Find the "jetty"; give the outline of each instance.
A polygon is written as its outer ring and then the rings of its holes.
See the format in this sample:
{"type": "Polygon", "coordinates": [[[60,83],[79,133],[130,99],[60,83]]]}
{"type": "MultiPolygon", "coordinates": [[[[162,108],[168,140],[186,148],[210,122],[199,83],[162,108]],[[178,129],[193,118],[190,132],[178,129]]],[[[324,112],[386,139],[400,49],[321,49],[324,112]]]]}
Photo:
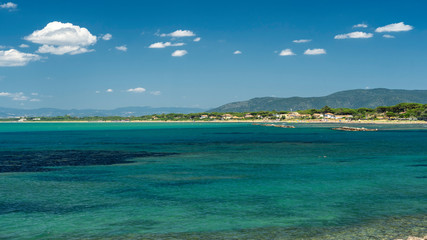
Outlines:
{"type": "Polygon", "coordinates": [[[378,129],[369,129],[362,127],[361,128],[355,127],[350,127],[344,126],[342,127],[332,128],[333,130],[344,131],[378,131],[378,129]]]}

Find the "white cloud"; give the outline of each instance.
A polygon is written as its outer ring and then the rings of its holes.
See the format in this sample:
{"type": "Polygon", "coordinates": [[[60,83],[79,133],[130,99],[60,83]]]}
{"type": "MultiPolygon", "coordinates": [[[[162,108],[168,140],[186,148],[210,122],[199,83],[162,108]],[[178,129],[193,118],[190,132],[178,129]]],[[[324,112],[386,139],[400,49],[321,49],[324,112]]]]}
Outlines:
{"type": "Polygon", "coordinates": [[[238,55],[238,54],[242,54],[242,52],[238,50],[237,50],[233,52],[233,54],[238,55]]]}
{"type": "Polygon", "coordinates": [[[356,32],[349,33],[345,34],[340,34],[335,36],[334,39],[340,39],[357,38],[372,38],[373,36],[373,34],[372,33],[368,33],[356,31],[356,32]]]}
{"type": "Polygon", "coordinates": [[[354,28],[366,28],[369,26],[367,24],[361,23],[362,24],[357,24],[352,27],[354,28]]]}
{"type": "Polygon", "coordinates": [[[195,42],[199,42],[201,39],[201,37],[198,37],[193,40],[195,42]]]}
{"type": "Polygon", "coordinates": [[[102,36],[103,41],[104,40],[107,41],[112,39],[112,35],[109,33],[108,33],[102,36]]]}
{"type": "Polygon", "coordinates": [[[174,51],[171,55],[171,56],[176,57],[181,57],[187,54],[188,52],[185,50],[178,50],[174,51]]]}
{"type": "Polygon", "coordinates": [[[36,51],[39,53],[48,53],[56,55],[62,55],[67,53],[68,54],[73,55],[90,52],[94,51],[95,50],[91,49],[90,50],[86,48],[78,46],[59,46],[47,45],[43,45],[36,51]]]}
{"type": "Polygon", "coordinates": [[[0,92],[0,97],[8,97],[13,99],[11,100],[18,101],[27,101],[29,98],[26,96],[25,96],[23,92],[12,93],[6,92],[0,92]]]}
{"type": "Polygon", "coordinates": [[[32,96],[38,96],[40,94],[36,93],[31,93],[32,96]]]}
{"type": "Polygon", "coordinates": [[[326,54],[326,51],[323,49],[308,49],[303,53],[306,55],[315,55],[326,54]]]}
{"type": "Polygon", "coordinates": [[[22,44],[18,46],[21,48],[27,48],[30,46],[26,44],[22,44]]]}
{"type": "Polygon", "coordinates": [[[390,24],[382,27],[378,27],[375,31],[376,32],[394,32],[409,31],[413,29],[413,26],[407,25],[404,24],[404,22],[400,22],[398,23],[390,24]]]}
{"type": "Polygon", "coordinates": [[[136,87],[138,88],[128,89],[127,92],[138,93],[142,93],[146,91],[146,89],[141,87],[136,87]]]}
{"type": "Polygon", "coordinates": [[[115,47],[117,50],[126,52],[127,50],[127,49],[126,45],[121,45],[123,46],[117,46],[115,47]]]}
{"type": "Polygon", "coordinates": [[[7,9],[11,9],[9,10],[16,9],[18,5],[14,3],[10,2],[6,2],[8,3],[1,4],[0,7],[0,8],[7,9]]]}
{"type": "Polygon", "coordinates": [[[94,92],[97,94],[99,94],[101,92],[98,90],[94,92]]]}
{"type": "Polygon", "coordinates": [[[161,37],[167,37],[165,36],[176,37],[191,37],[196,35],[191,31],[189,30],[177,30],[173,32],[168,34],[160,34],[161,37]]]}
{"type": "Polygon", "coordinates": [[[285,49],[281,51],[279,55],[282,56],[290,56],[295,55],[297,54],[293,53],[291,49],[285,49]]]}
{"type": "Polygon", "coordinates": [[[386,38],[395,38],[395,36],[387,34],[384,34],[383,37],[386,38]]]}
{"type": "Polygon", "coordinates": [[[113,89],[107,89],[106,92],[108,93],[112,93],[113,91],[113,89]]]}
{"type": "Polygon", "coordinates": [[[161,92],[159,91],[153,91],[151,92],[149,93],[156,96],[161,95],[161,92]]]}
{"type": "Polygon", "coordinates": [[[4,51],[0,51],[0,67],[22,66],[28,65],[27,64],[31,61],[36,61],[41,59],[42,58],[38,55],[29,53],[24,53],[14,49],[9,49],[11,50],[4,51]]]}
{"type": "Polygon", "coordinates": [[[95,44],[97,42],[97,38],[88,31],[88,29],[77,26],[70,23],[63,23],[56,21],[47,24],[42,30],[36,30],[30,35],[23,38],[34,43],[42,44],[42,45],[37,52],[44,53],[49,53],[58,55],[69,54],[77,54],[89,52],[93,50],[89,50],[85,47],[95,44]]]}
{"type": "Polygon", "coordinates": [[[23,92],[19,92],[19,93],[12,94],[12,100],[17,101],[27,101],[29,98],[26,96],[25,96],[23,92]]]}
{"type": "Polygon", "coordinates": [[[31,98],[30,102],[40,102],[42,100],[38,99],[34,99],[36,98],[32,99],[31,98]]]}
{"type": "Polygon", "coordinates": [[[297,40],[293,40],[294,43],[306,43],[311,41],[311,39],[301,39],[297,40]]]}
{"type": "Polygon", "coordinates": [[[164,42],[165,43],[161,42],[156,42],[158,43],[154,43],[149,46],[149,48],[163,48],[173,46],[182,46],[186,44],[182,43],[178,43],[164,42]]]}

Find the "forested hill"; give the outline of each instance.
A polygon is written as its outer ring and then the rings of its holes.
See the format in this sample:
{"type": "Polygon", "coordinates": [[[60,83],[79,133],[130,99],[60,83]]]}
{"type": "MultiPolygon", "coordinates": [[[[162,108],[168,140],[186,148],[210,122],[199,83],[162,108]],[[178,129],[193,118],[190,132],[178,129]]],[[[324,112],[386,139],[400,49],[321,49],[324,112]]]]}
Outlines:
{"type": "Polygon", "coordinates": [[[343,91],[337,92],[327,96],[319,97],[296,97],[284,98],[270,97],[254,98],[247,101],[243,101],[226,104],[214,109],[210,110],[210,112],[240,112],[263,111],[270,111],[275,110],[280,111],[284,111],[314,109],[312,108],[319,109],[325,106],[328,106],[332,108],[351,108],[355,109],[363,107],[370,108],[375,108],[379,106],[390,106],[406,102],[427,104],[427,90],[399,90],[378,88],[376,89],[360,89],[343,91]]]}

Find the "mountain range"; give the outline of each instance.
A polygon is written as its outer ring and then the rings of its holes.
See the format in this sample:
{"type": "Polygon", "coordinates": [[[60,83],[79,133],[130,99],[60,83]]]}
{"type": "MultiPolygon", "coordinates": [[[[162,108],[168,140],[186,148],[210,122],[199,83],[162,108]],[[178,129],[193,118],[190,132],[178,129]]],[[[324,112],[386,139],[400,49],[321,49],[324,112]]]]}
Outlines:
{"type": "Polygon", "coordinates": [[[328,106],[332,108],[351,108],[355,109],[363,107],[368,108],[375,108],[379,106],[390,106],[405,102],[427,104],[427,90],[405,90],[393,89],[377,88],[375,89],[359,89],[342,91],[321,97],[292,97],[288,98],[268,97],[254,98],[246,101],[242,101],[226,104],[214,109],[210,110],[210,112],[244,112],[267,111],[277,110],[278,111],[285,111],[313,109],[319,109],[325,106],[328,106]]]}
{"type": "Polygon", "coordinates": [[[61,116],[68,115],[77,117],[94,116],[120,116],[124,117],[133,116],[137,116],[167,113],[189,113],[202,112],[206,109],[196,108],[188,108],[168,107],[154,108],[145,106],[143,107],[126,107],[109,110],[85,109],[74,109],[68,110],[52,108],[26,109],[4,108],[0,108],[0,118],[19,117],[23,116],[28,117],[48,117],[61,116]]]}
{"type": "MultiPolygon", "coordinates": [[[[333,108],[359,108],[363,107],[370,108],[374,108],[380,106],[390,106],[405,102],[418,103],[427,104],[427,90],[405,90],[379,88],[375,89],[361,89],[341,91],[322,97],[292,97],[288,98],[268,97],[255,98],[245,101],[229,103],[213,109],[208,112],[240,112],[271,111],[273,110],[282,111],[302,110],[315,108],[319,109],[325,106],[333,108]]],[[[189,108],[167,107],[156,108],[144,106],[142,107],[124,107],[111,110],[83,109],[74,109],[68,110],[52,108],[26,109],[4,108],[0,107],[0,118],[17,117],[25,116],[26,117],[48,117],[69,115],[77,117],[94,116],[120,116],[124,117],[133,116],[139,116],[156,114],[181,113],[195,113],[207,111],[206,109],[196,108],[189,108]]]]}

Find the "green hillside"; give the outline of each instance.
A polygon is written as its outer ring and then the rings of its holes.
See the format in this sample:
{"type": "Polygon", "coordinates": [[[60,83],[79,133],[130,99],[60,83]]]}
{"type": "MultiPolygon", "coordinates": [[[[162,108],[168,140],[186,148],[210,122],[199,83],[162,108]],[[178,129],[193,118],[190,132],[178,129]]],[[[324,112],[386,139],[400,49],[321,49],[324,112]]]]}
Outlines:
{"type": "Polygon", "coordinates": [[[211,110],[209,112],[241,112],[264,111],[270,111],[274,110],[281,111],[314,109],[319,109],[326,105],[332,108],[350,108],[355,109],[363,107],[366,108],[375,108],[379,106],[390,106],[405,102],[420,103],[424,104],[427,103],[427,90],[396,90],[380,88],[375,89],[360,89],[343,91],[337,92],[327,96],[321,97],[298,97],[284,98],[270,97],[254,98],[247,101],[243,101],[230,103],[211,110]]]}

